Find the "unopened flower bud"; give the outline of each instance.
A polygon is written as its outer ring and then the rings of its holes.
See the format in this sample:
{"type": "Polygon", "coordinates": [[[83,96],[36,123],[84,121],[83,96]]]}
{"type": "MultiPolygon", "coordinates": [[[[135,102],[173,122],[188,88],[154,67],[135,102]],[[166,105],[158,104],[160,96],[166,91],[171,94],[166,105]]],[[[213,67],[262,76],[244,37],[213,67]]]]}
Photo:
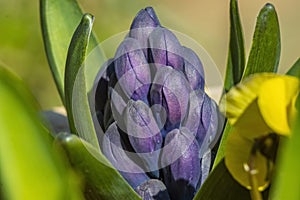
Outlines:
{"type": "Polygon", "coordinates": [[[165,28],[159,27],[152,31],[152,32],[149,37],[149,44],[151,55],[151,60],[155,65],[157,69],[158,69],[165,66],[170,66],[175,69],[182,71],[183,69],[184,62],[182,56],[181,45],[176,37],[172,32],[165,28]]]}
{"type": "MultiPolygon", "coordinates": [[[[165,67],[158,70],[154,79],[153,84],[151,88],[150,95],[152,105],[156,104],[160,104],[165,111],[167,115],[167,120],[164,127],[165,131],[167,132],[175,128],[178,128],[185,115],[187,111],[188,103],[188,98],[190,90],[190,87],[183,74],[180,72],[169,67],[165,67]]],[[[160,116],[160,110],[155,110],[159,113],[154,113],[155,118],[160,116]]],[[[155,119],[158,121],[163,121],[160,119],[155,119]]],[[[165,134],[162,135],[165,136],[165,134]]]]}
{"type": "Polygon", "coordinates": [[[205,83],[204,78],[204,72],[202,64],[200,60],[193,50],[186,47],[182,47],[183,50],[182,51],[184,59],[184,68],[183,70],[186,77],[190,84],[192,89],[195,90],[199,89],[204,90],[205,83]]]}
{"type": "Polygon", "coordinates": [[[183,200],[188,199],[192,199],[196,191],[198,182],[200,178],[201,172],[199,153],[200,148],[193,134],[186,128],[179,129],[175,129],[168,133],[165,139],[165,146],[162,152],[161,161],[163,166],[168,163],[172,163],[163,169],[164,181],[168,190],[173,192],[169,195],[173,199],[183,200]]]}
{"type": "Polygon", "coordinates": [[[141,158],[144,162],[146,166],[147,171],[151,171],[153,176],[157,178],[159,177],[158,167],[160,152],[162,145],[163,141],[162,136],[153,116],[150,108],[144,102],[140,101],[136,101],[130,100],[127,105],[125,113],[125,117],[126,131],[128,135],[131,144],[136,153],[141,153],[141,158]]]}
{"type": "Polygon", "coordinates": [[[148,180],[149,180],[149,178],[144,172],[142,168],[137,165],[134,161],[130,159],[126,153],[126,152],[122,146],[122,142],[120,134],[117,126],[115,122],[114,123],[110,125],[103,138],[102,145],[101,145],[103,153],[106,157],[116,169],[118,169],[121,174],[132,187],[135,188],[148,180]]]}
{"type": "Polygon", "coordinates": [[[118,83],[123,89],[128,98],[131,98],[135,100],[140,100],[147,101],[147,97],[150,85],[151,79],[150,69],[148,63],[142,50],[139,45],[137,40],[130,38],[126,38],[120,45],[115,55],[115,59],[114,63],[116,75],[118,79],[118,83]]]}
{"type": "Polygon", "coordinates": [[[153,8],[149,7],[146,8],[141,10],[134,19],[132,23],[130,28],[129,37],[131,37],[139,41],[140,44],[143,49],[144,52],[146,57],[148,58],[147,55],[147,40],[150,34],[156,27],[160,26],[160,23],[157,17],[153,8]]]}

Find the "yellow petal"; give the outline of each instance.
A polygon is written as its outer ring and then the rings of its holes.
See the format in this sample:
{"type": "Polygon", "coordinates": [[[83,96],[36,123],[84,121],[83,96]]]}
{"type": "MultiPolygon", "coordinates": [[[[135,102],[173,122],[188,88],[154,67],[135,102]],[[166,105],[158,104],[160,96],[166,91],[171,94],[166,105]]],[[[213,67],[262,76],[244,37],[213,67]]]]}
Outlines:
{"type": "MultiPolygon", "coordinates": [[[[255,141],[242,137],[239,133],[241,130],[236,129],[236,126],[229,136],[226,147],[225,152],[225,164],[233,178],[243,186],[247,188],[247,189],[251,189],[250,178],[249,173],[246,169],[248,165],[252,147],[255,141]]],[[[255,165],[255,172],[256,172],[255,176],[258,183],[258,190],[262,191],[268,186],[270,181],[268,177],[273,165],[267,165],[271,163],[263,155],[257,152],[255,157],[253,161],[255,165]]]]}
{"type": "Polygon", "coordinates": [[[267,124],[266,124],[264,119],[261,114],[257,103],[257,99],[255,99],[245,110],[240,116],[234,125],[239,132],[237,133],[239,134],[243,137],[253,140],[260,137],[267,135],[273,132],[267,124]]]}
{"type": "Polygon", "coordinates": [[[220,106],[220,110],[225,113],[226,116],[231,124],[235,124],[237,120],[245,111],[250,104],[257,98],[260,87],[262,83],[269,79],[277,76],[276,74],[272,73],[261,73],[259,74],[255,74],[246,79],[234,87],[222,98],[220,106]]]}
{"type": "Polygon", "coordinates": [[[277,76],[266,81],[261,85],[258,96],[258,104],[261,113],[266,123],[275,133],[283,135],[289,135],[290,131],[289,116],[290,118],[289,112],[294,112],[289,110],[289,107],[292,108],[291,103],[294,97],[298,94],[299,90],[299,81],[297,78],[289,76],[277,76]]]}

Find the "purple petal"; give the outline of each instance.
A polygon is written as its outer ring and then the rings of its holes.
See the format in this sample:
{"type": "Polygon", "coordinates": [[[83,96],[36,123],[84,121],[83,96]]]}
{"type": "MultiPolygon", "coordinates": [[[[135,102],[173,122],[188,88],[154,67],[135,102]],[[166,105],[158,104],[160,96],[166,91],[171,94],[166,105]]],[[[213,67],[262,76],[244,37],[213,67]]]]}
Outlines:
{"type": "Polygon", "coordinates": [[[200,60],[193,50],[190,49],[186,47],[183,47],[184,67],[184,73],[186,76],[193,90],[200,89],[204,90],[205,83],[204,76],[204,72],[202,64],[200,60]]]}
{"type": "Polygon", "coordinates": [[[200,148],[193,134],[186,128],[175,129],[167,134],[165,141],[165,146],[162,150],[161,162],[162,166],[169,165],[163,169],[164,181],[168,190],[173,192],[170,195],[171,199],[180,199],[178,200],[192,199],[195,194],[196,190],[201,174],[201,168],[200,163],[199,152],[200,148]]]}
{"type": "Polygon", "coordinates": [[[140,101],[136,101],[130,100],[127,105],[125,113],[126,128],[126,132],[128,135],[129,140],[135,152],[139,154],[141,158],[144,162],[146,166],[146,170],[156,177],[159,178],[158,167],[158,161],[162,144],[162,137],[159,129],[155,121],[150,108],[144,102],[140,101]]]}
{"type": "Polygon", "coordinates": [[[149,37],[149,41],[151,56],[151,62],[155,63],[157,68],[158,69],[164,66],[170,66],[175,69],[182,71],[183,69],[184,61],[182,55],[182,47],[179,42],[175,35],[172,32],[165,28],[158,27],[154,30],[153,30],[149,37]]]}
{"type": "Polygon", "coordinates": [[[102,145],[101,145],[103,153],[106,157],[111,163],[121,174],[125,179],[134,189],[138,187],[140,185],[148,180],[149,180],[149,178],[139,166],[133,161],[128,157],[126,152],[122,147],[122,142],[120,134],[117,126],[115,121],[114,123],[110,125],[103,138],[102,145]]]}
{"type": "Polygon", "coordinates": [[[123,89],[128,98],[132,98],[137,101],[138,99],[146,101],[148,93],[151,80],[150,68],[144,55],[143,52],[138,43],[137,40],[130,38],[126,38],[120,45],[115,55],[115,68],[116,76],[118,80],[118,83],[123,89]]]}
{"type": "Polygon", "coordinates": [[[196,139],[201,147],[200,156],[204,155],[203,154],[209,147],[212,148],[218,138],[217,136],[218,126],[218,118],[217,105],[205,92],[200,89],[194,91],[190,94],[189,101],[189,105],[188,112],[187,116],[181,126],[187,127],[192,133],[196,135],[196,139]]]}
{"type": "Polygon", "coordinates": [[[140,195],[143,200],[169,200],[170,198],[165,185],[160,180],[156,179],[151,179],[136,188],[136,192],[140,195]]]}
{"type": "Polygon", "coordinates": [[[162,110],[156,110],[154,115],[158,123],[164,123],[157,117],[161,116],[160,112],[166,112],[167,116],[167,120],[164,127],[167,132],[175,128],[178,128],[181,122],[185,116],[187,111],[188,103],[188,98],[190,90],[190,87],[186,79],[182,73],[169,67],[165,67],[159,69],[154,79],[150,92],[151,105],[157,104],[162,105],[162,110]]]}

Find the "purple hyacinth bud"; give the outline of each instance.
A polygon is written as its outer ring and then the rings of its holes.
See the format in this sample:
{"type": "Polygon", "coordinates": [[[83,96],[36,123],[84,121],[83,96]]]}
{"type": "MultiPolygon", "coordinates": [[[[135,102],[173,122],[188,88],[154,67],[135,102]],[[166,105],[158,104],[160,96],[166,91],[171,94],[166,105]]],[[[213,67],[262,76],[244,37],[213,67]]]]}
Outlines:
{"type": "Polygon", "coordinates": [[[103,153],[113,165],[144,200],[166,200],[171,199],[188,200],[193,198],[196,192],[205,180],[211,168],[211,151],[218,138],[219,113],[216,104],[204,91],[205,83],[202,63],[194,51],[181,45],[179,41],[171,31],[162,27],[153,9],[149,7],[140,11],[132,22],[129,33],[119,46],[113,59],[106,64],[108,68],[102,77],[96,79],[97,85],[95,95],[95,107],[99,122],[106,132],[100,140],[103,153]]]}
{"type": "Polygon", "coordinates": [[[215,140],[217,140],[218,119],[218,115],[216,103],[215,103],[203,90],[199,89],[191,92],[189,99],[189,105],[188,112],[187,116],[181,126],[187,127],[192,133],[194,133],[199,144],[201,147],[200,154],[201,158],[203,154],[210,146],[212,148],[215,143],[215,140]]]}
{"type": "Polygon", "coordinates": [[[126,180],[134,189],[148,180],[149,180],[149,177],[144,173],[143,169],[138,166],[134,161],[130,159],[126,153],[126,152],[122,147],[122,142],[121,137],[115,121],[114,123],[110,125],[103,138],[102,145],[101,145],[103,153],[106,157],[111,163],[121,174],[126,180]]]}
{"type": "Polygon", "coordinates": [[[156,27],[160,26],[160,23],[157,17],[153,8],[149,7],[146,8],[141,10],[134,19],[132,23],[130,28],[129,37],[131,37],[138,40],[141,46],[144,50],[145,55],[147,55],[147,46],[148,38],[150,34],[156,27]]]}
{"type": "MultiPolygon", "coordinates": [[[[183,74],[183,73],[173,69],[170,67],[163,67],[165,68],[160,68],[157,72],[152,85],[150,92],[151,104],[153,105],[158,104],[163,106],[159,107],[165,110],[160,110],[156,109],[154,115],[160,127],[161,127],[159,123],[162,123],[164,119],[160,119],[161,113],[166,112],[167,118],[164,128],[166,132],[168,132],[173,129],[178,128],[181,122],[185,116],[187,111],[188,103],[188,98],[190,90],[190,87],[183,74]]],[[[166,136],[164,131],[163,136],[166,136]]]]}
{"type": "Polygon", "coordinates": [[[159,27],[158,27],[154,30],[153,30],[149,37],[149,44],[151,55],[151,62],[155,63],[157,69],[161,68],[163,66],[170,66],[175,69],[182,71],[183,69],[184,61],[182,55],[182,47],[179,42],[175,35],[172,32],[165,28],[159,27]]]}
{"type": "Polygon", "coordinates": [[[130,38],[126,38],[119,46],[115,55],[115,59],[114,64],[115,68],[116,76],[118,80],[118,84],[123,88],[124,92],[128,98],[131,98],[135,100],[140,100],[147,101],[147,97],[151,81],[151,77],[149,65],[146,59],[142,50],[139,45],[137,40],[130,38]]]}
{"type": "Polygon", "coordinates": [[[200,163],[199,152],[200,148],[193,134],[186,128],[179,129],[175,129],[168,133],[165,139],[165,145],[162,150],[161,161],[162,167],[170,163],[171,164],[163,169],[164,181],[168,190],[168,191],[172,191],[170,194],[171,199],[175,199],[182,200],[191,199],[194,197],[201,174],[201,168],[200,163]]]}
{"type": "Polygon", "coordinates": [[[186,47],[181,48],[183,49],[184,65],[184,73],[186,76],[193,90],[200,89],[204,90],[205,83],[204,76],[204,72],[202,64],[200,60],[193,50],[186,47]]]}
{"type": "Polygon", "coordinates": [[[160,148],[161,150],[163,140],[159,129],[152,114],[151,109],[145,103],[141,101],[137,101],[129,100],[125,112],[125,117],[126,131],[128,135],[129,140],[132,146],[136,153],[141,153],[140,156],[144,163],[147,171],[152,175],[157,178],[159,177],[158,164],[160,153],[160,148]]]}
{"type": "Polygon", "coordinates": [[[136,192],[140,195],[143,200],[169,200],[170,198],[165,185],[160,180],[156,179],[151,179],[136,188],[136,192]]]}

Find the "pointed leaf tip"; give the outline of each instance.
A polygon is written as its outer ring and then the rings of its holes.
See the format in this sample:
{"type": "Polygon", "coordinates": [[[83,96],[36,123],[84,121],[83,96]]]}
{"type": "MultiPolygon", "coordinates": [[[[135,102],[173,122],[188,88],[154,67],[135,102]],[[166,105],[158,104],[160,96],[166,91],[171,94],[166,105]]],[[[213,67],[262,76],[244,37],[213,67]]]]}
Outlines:
{"type": "Polygon", "coordinates": [[[272,4],[268,3],[261,10],[257,18],[256,26],[253,38],[252,45],[248,60],[247,66],[244,73],[243,78],[244,78],[251,74],[263,72],[277,72],[280,57],[281,47],[280,32],[278,19],[277,14],[275,8],[272,4]]]}

